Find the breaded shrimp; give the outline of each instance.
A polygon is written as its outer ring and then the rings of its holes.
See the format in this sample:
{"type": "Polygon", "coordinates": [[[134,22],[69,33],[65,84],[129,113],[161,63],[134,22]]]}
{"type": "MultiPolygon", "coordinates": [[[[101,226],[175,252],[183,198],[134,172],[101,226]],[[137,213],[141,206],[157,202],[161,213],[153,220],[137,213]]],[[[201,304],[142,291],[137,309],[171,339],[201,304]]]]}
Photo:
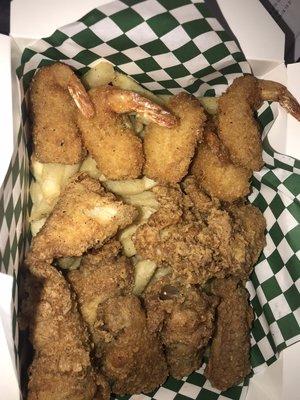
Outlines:
{"type": "Polygon", "coordinates": [[[34,77],[30,89],[30,99],[33,124],[33,132],[34,152],[38,161],[45,163],[75,164],[81,161],[85,153],[82,147],[81,139],[76,122],[76,118],[77,106],[86,117],[91,117],[94,113],[94,108],[82,84],[70,67],[61,63],[56,63],[50,66],[43,67],[39,70],[34,77]]]}
{"type": "Polygon", "coordinates": [[[239,165],[232,164],[226,149],[216,134],[210,131],[205,131],[204,136],[204,141],[199,143],[193,163],[191,171],[197,180],[199,185],[203,188],[206,193],[223,201],[232,202],[239,198],[247,195],[250,190],[250,184],[249,180],[251,176],[251,171],[239,165]]]}
{"type": "Polygon", "coordinates": [[[244,167],[252,171],[259,170],[263,166],[262,153],[262,146],[258,124],[254,117],[254,111],[259,107],[263,100],[277,101],[289,112],[300,121],[300,106],[296,100],[284,86],[276,82],[261,80],[249,75],[235,79],[224,95],[220,97],[218,105],[218,119],[219,135],[220,139],[228,150],[231,159],[233,163],[244,167]]]}
{"type": "Polygon", "coordinates": [[[169,112],[158,105],[136,93],[111,86],[103,86],[89,90],[89,96],[94,104],[96,112],[94,118],[87,118],[78,111],[78,123],[84,143],[89,152],[96,162],[99,169],[108,179],[126,179],[137,178],[141,173],[144,161],[142,142],[135,134],[133,130],[125,126],[123,118],[121,114],[125,113],[136,112],[144,115],[147,119],[165,127],[169,128],[176,124],[176,118],[169,112]]]}
{"type": "Polygon", "coordinates": [[[61,274],[50,264],[41,262],[37,264],[27,266],[24,284],[24,299],[22,303],[22,318],[29,324],[30,340],[35,351],[34,359],[29,371],[28,400],[35,400],[39,399],[48,400],[93,400],[102,392],[101,399],[109,399],[109,387],[103,376],[93,370],[90,359],[90,344],[87,331],[78,312],[75,299],[70,290],[69,286],[61,274]]]}
{"type": "Polygon", "coordinates": [[[203,107],[197,99],[185,93],[180,93],[170,99],[167,106],[179,119],[179,124],[171,129],[150,124],[145,128],[144,145],[145,160],[144,175],[161,183],[175,183],[180,181],[187,173],[189,165],[194,154],[197,142],[202,139],[203,126],[206,119],[203,107]]]}
{"type": "Polygon", "coordinates": [[[240,285],[237,279],[230,278],[228,279],[218,279],[212,282],[211,289],[213,294],[220,297],[220,303],[217,310],[217,326],[215,336],[213,339],[208,364],[205,370],[205,375],[214,387],[222,391],[226,390],[232,386],[240,383],[249,373],[251,368],[249,356],[250,344],[250,337],[249,333],[253,318],[253,313],[248,301],[248,294],[245,288],[240,285]]]}
{"type": "Polygon", "coordinates": [[[33,239],[31,249],[27,257],[30,263],[36,260],[43,260],[51,262],[53,258],[76,256],[81,256],[81,254],[90,248],[99,246],[105,241],[117,233],[118,229],[123,228],[128,225],[134,220],[138,213],[134,206],[127,205],[116,199],[114,195],[110,193],[106,193],[101,184],[84,173],[81,173],[74,176],[61,194],[52,212],[46,221],[44,226],[33,239]]]}

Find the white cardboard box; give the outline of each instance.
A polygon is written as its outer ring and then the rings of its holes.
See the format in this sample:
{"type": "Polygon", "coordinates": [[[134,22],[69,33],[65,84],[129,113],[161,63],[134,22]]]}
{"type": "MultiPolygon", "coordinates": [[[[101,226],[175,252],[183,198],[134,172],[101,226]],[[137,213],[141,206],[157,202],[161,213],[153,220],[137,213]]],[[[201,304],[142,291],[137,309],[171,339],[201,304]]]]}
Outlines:
{"type": "MultiPolygon", "coordinates": [[[[11,4],[11,35],[13,39],[0,35],[0,150],[0,185],[3,180],[11,157],[20,120],[20,112],[17,80],[14,72],[19,63],[21,52],[27,44],[36,39],[50,35],[55,29],[79,18],[93,8],[109,2],[111,0],[66,0],[62,2],[58,0],[13,0],[11,4]]],[[[284,35],[258,0],[217,0],[220,8],[231,29],[236,36],[256,76],[278,81],[286,85],[300,102],[300,63],[284,66],[284,35]]],[[[300,362],[300,342],[282,352],[278,361],[261,373],[251,379],[247,400],[300,400],[300,382],[299,378],[300,362]]],[[[270,142],[276,151],[300,158],[300,123],[281,110],[277,119],[269,133],[270,142]]],[[[2,336],[3,325],[7,322],[0,319],[0,400],[18,400],[17,378],[14,366],[10,361],[9,352],[6,345],[6,338],[2,336]]]]}

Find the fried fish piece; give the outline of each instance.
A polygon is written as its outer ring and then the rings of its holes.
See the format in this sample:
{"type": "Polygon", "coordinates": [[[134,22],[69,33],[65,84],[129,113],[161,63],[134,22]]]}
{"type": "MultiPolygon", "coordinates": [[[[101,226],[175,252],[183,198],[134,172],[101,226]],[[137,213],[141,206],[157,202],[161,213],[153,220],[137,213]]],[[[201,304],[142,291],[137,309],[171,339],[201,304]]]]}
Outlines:
{"type": "Polygon", "coordinates": [[[35,351],[34,359],[29,371],[28,400],[91,400],[95,398],[109,399],[109,387],[104,378],[93,369],[90,359],[90,344],[87,331],[79,314],[74,296],[71,292],[69,286],[63,277],[54,267],[49,264],[41,262],[33,265],[28,265],[26,269],[26,276],[24,280],[24,299],[22,303],[22,318],[29,324],[30,340],[35,351]]]}
{"type": "Polygon", "coordinates": [[[96,361],[103,373],[110,383],[113,393],[118,395],[135,394],[143,392],[148,393],[164,382],[167,376],[167,367],[160,343],[155,335],[148,331],[145,313],[138,298],[132,294],[134,278],[134,270],[129,259],[119,254],[121,249],[120,243],[113,239],[98,250],[84,256],[79,269],[69,272],[68,278],[77,296],[81,313],[88,326],[95,344],[96,361]]]}
{"type": "Polygon", "coordinates": [[[106,85],[89,90],[89,95],[95,107],[95,115],[91,118],[87,118],[80,112],[78,112],[78,124],[80,129],[84,144],[93,158],[96,162],[99,169],[108,179],[131,179],[139,177],[141,173],[144,161],[143,150],[141,141],[131,128],[127,127],[121,114],[135,112],[142,114],[148,119],[157,124],[167,127],[173,126],[176,122],[176,118],[169,112],[160,106],[140,95],[134,92],[120,89],[112,86],[106,85]]]}
{"type": "Polygon", "coordinates": [[[248,302],[248,294],[245,288],[240,285],[238,280],[233,278],[227,279],[218,279],[212,282],[211,286],[211,290],[213,294],[220,297],[220,303],[217,309],[217,326],[215,335],[212,341],[211,349],[208,364],[205,370],[205,375],[214,387],[222,391],[226,390],[232,386],[240,383],[250,372],[251,368],[249,356],[250,344],[250,329],[253,319],[253,312],[248,302]]]}
{"type": "Polygon", "coordinates": [[[185,194],[178,188],[164,188],[157,186],[151,190],[158,193],[169,189],[170,197],[157,197],[160,204],[158,211],[151,215],[147,222],[139,226],[133,238],[136,251],[143,259],[151,260],[161,267],[167,264],[172,270],[175,278],[184,280],[190,284],[203,284],[212,277],[224,277],[228,275],[233,275],[245,279],[249,276],[253,265],[265,244],[264,237],[265,222],[261,212],[253,206],[245,206],[249,211],[242,212],[240,217],[238,213],[231,212],[216,202],[205,200],[205,196],[196,185],[193,179],[185,182],[185,194]],[[252,209],[256,211],[252,212],[258,220],[258,225],[249,221],[252,209]],[[171,191],[175,191],[176,195],[171,195],[171,191]],[[246,232],[251,227],[251,234],[246,232]]]}
{"type": "Polygon", "coordinates": [[[166,276],[156,281],[150,283],[144,294],[144,302],[147,314],[147,320],[148,326],[151,332],[158,332],[164,346],[170,375],[177,379],[181,379],[199,368],[202,363],[202,357],[205,349],[213,333],[215,310],[218,302],[214,296],[210,296],[201,291],[195,286],[188,286],[182,281],[174,281],[170,276],[166,276]]]}
{"type": "Polygon", "coordinates": [[[117,233],[118,230],[128,225],[137,217],[138,213],[134,206],[127,205],[116,199],[114,195],[106,192],[99,182],[91,178],[86,173],[81,173],[74,176],[67,186],[63,190],[52,212],[46,221],[43,227],[33,239],[31,248],[27,257],[29,263],[33,263],[34,259],[47,261],[51,263],[53,258],[76,256],[81,256],[87,249],[101,245],[108,239],[117,233]]]}
{"type": "Polygon", "coordinates": [[[204,110],[199,100],[185,93],[181,93],[172,97],[166,106],[179,118],[179,124],[170,129],[152,124],[148,125],[145,130],[144,143],[145,162],[144,173],[149,178],[156,180],[160,183],[174,183],[178,182],[187,174],[190,163],[195,151],[197,141],[202,139],[204,123],[206,119],[204,110]]]}
{"type": "Polygon", "coordinates": [[[250,191],[250,182],[249,182],[252,172],[242,166],[233,164],[229,157],[228,151],[214,132],[205,130],[203,142],[199,143],[193,163],[191,171],[196,178],[200,186],[211,196],[216,197],[221,200],[229,202],[233,202],[239,198],[246,196],[250,191]]]}
{"type": "Polygon", "coordinates": [[[81,161],[85,155],[76,121],[77,106],[88,118],[92,116],[94,112],[93,106],[82,84],[70,67],[61,63],[54,63],[53,65],[40,68],[33,78],[30,88],[30,105],[33,123],[33,131],[34,153],[38,161],[45,163],[75,164],[81,161]]]}

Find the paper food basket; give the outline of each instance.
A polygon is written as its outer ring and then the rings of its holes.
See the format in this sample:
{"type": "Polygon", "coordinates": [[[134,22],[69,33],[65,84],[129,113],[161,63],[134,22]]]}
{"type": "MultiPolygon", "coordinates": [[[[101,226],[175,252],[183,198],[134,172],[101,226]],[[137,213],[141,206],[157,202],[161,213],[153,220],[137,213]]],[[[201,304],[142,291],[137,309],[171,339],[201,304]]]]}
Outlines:
{"type": "MultiPolygon", "coordinates": [[[[20,84],[20,111],[15,109],[14,122],[15,138],[10,143],[12,156],[0,190],[0,230],[1,234],[0,249],[0,285],[1,289],[0,308],[0,350],[5,364],[3,386],[6,391],[5,400],[19,398],[20,348],[17,319],[18,307],[18,269],[22,263],[28,239],[28,214],[30,210],[29,188],[29,155],[30,135],[25,97],[31,80],[37,68],[60,60],[72,66],[81,74],[87,71],[92,63],[102,57],[113,63],[119,70],[131,76],[154,93],[176,93],[185,90],[197,96],[221,94],[235,77],[251,72],[251,66],[255,75],[280,76],[285,67],[277,60],[246,59],[236,42],[226,33],[201,0],[148,0],[144,1],[128,0],[116,0],[92,10],[78,21],[58,29],[50,36],[33,44],[24,51],[20,60],[13,60],[12,75],[14,79],[14,64],[19,64],[16,71],[20,84]],[[18,126],[18,113],[22,117],[18,126]]],[[[276,104],[265,103],[259,111],[258,116],[263,128],[263,139],[265,167],[253,177],[250,201],[262,210],[267,221],[266,246],[247,285],[255,317],[251,333],[251,362],[254,373],[271,364],[276,360],[280,351],[298,341],[300,337],[299,296],[297,286],[300,273],[300,174],[300,162],[273,149],[287,129],[286,121],[279,118],[283,113],[276,104]]],[[[168,379],[165,384],[153,393],[138,398],[173,399],[197,398],[202,399],[241,399],[245,397],[249,379],[225,392],[214,389],[204,377],[202,368],[182,380],[168,379]]],[[[17,97],[16,86],[13,78],[13,97],[17,97]]],[[[243,12],[251,12],[249,3],[243,12]]],[[[12,118],[7,121],[13,126],[12,118]]],[[[12,128],[8,126],[8,132],[12,132],[12,128]]],[[[234,26],[239,26],[236,20],[234,26]]],[[[243,45],[243,35],[240,40],[243,45]]]]}

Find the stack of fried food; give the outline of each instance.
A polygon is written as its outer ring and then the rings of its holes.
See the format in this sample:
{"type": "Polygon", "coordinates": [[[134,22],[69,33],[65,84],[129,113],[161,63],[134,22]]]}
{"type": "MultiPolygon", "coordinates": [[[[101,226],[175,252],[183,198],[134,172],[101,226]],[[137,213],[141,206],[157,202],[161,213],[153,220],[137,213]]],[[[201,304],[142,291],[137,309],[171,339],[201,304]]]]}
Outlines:
{"type": "Polygon", "coordinates": [[[265,220],[260,211],[245,200],[250,188],[249,179],[253,171],[262,167],[262,152],[259,128],[253,114],[264,99],[278,101],[299,119],[300,107],[290,93],[281,85],[247,76],[236,79],[217,103],[198,99],[185,93],[166,97],[158,97],[142,88],[130,78],[115,71],[110,64],[102,63],[82,79],[89,91],[66,64],[57,63],[38,70],[32,82],[30,92],[34,149],[32,171],[36,180],[31,185],[33,208],[31,216],[33,238],[23,273],[22,318],[28,329],[35,356],[29,371],[28,400],[79,400],[108,399],[111,393],[117,395],[150,393],[169,377],[182,378],[200,367],[209,348],[209,358],[204,373],[214,387],[223,390],[241,382],[249,372],[250,328],[253,317],[245,284],[265,244],[265,220]]]}

